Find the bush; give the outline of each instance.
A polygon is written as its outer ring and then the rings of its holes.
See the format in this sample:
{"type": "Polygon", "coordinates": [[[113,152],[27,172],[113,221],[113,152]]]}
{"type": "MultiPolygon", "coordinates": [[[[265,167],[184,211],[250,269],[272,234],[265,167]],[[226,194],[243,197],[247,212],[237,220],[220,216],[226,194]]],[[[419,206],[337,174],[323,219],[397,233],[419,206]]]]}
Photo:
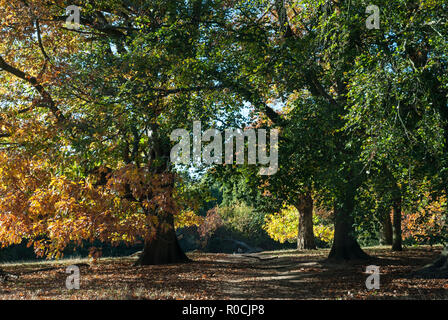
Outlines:
{"type": "Polygon", "coordinates": [[[425,244],[432,245],[441,243],[445,245],[448,241],[448,223],[446,213],[446,208],[447,203],[445,198],[440,199],[432,202],[429,196],[428,196],[425,201],[422,201],[419,209],[415,212],[411,214],[405,212],[403,219],[403,233],[404,243],[409,245],[420,244],[425,244]]]}
{"type": "MultiPolygon", "coordinates": [[[[296,208],[292,206],[285,206],[280,212],[267,215],[265,218],[265,223],[263,227],[271,238],[281,243],[289,242],[294,244],[297,240],[298,234],[299,214],[296,208]]],[[[326,223],[325,219],[320,215],[321,211],[315,210],[313,217],[313,222],[314,226],[313,229],[316,241],[316,245],[320,247],[327,247],[332,243],[334,232],[332,225],[326,223]]]]}
{"type": "Polygon", "coordinates": [[[222,219],[224,226],[234,232],[232,233],[238,234],[245,238],[250,239],[252,243],[257,243],[261,240],[266,237],[266,235],[262,228],[265,214],[257,211],[253,208],[242,203],[238,203],[232,206],[222,207],[218,209],[219,214],[222,219]]]}
{"type": "Polygon", "coordinates": [[[241,248],[244,252],[250,249],[261,249],[266,250],[282,248],[267,235],[263,228],[265,213],[259,212],[252,207],[242,203],[237,203],[232,205],[217,207],[209,210],[203,222],[199,225],[197,229],[199,248],[205,251],[229,253],[236,252],[241,248]]]}

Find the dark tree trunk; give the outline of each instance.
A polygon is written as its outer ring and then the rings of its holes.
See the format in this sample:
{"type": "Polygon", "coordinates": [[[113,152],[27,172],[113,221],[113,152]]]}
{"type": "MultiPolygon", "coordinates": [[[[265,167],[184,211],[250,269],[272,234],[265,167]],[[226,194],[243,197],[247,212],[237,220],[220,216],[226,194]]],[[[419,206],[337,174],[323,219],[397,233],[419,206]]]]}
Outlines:
{"type": "Polygon", "coordinates": [[[393,241],[392,250],[395,251],[402,251],[402,200],[401,193],[402,192],[398,193],[393,202],[393,241]]]}
{"type": "Polygon", "coordinates": [[[190,261],[180,247],[177,238],[174,227],[174,220],[172,214],[165,214],[165,216],[158,216],[159,220],[159,226],[155,238],[146,240],[143,251],[136,264],[139,265],[157,265],[181,263],[185,263],[190,261]]]}
{"type": "Polygon", "coordinates": [[[346,193],[345,198],[342,203],[335,206],[335,231],[333,244],[329,255],[328,260],[333,261],[363,260],[371,258],[361,248],[356,240],[353,226],[354,222],[352,214],[354,207],[355,190],[353,185],[346,193]]]}
{"type": "MultiPolygon", "coordinates": [[[[143,251],[136,264],[139,265],[158,265],[180,263],[185,263],[190,261],[183,251],[180,247],[176,234],[174,224],[174,217],[172,212],[162,210],[159,206],[154,212],[158,219],[158,223],[155,237],[147,239],[146,238],[143,251]]],[[[154,124],[152,128],[153,130],[153,145],[151,158],[159,161],[151,161],[150,166],[154,173],[159,174],[168,174],[170,171],[170,144],[162,139],[159,134],[158,126],[154,124]]],[[[166,193],[163,198],[171,198],[173,193],[174,185],[174,175],[169,179],[167,179],[167,183],[161,187],[166,189],[166,193]]],[[[174,207],[171,203],[170,205],[165,204],[165,207],[174,207]]],[[[150,197],[155,195],[148,195],[150,197]]]]}
{"type": "Polygon", "coordinates": [[[300,196],[300,200],[296,207],[299,213],[299,224],[298,228],[297,249],[300,250],[311,250],[316,249],[315,239],[314,235],[313,226],[313,201],[312,197],[310,193],[306,193],[300,196]]]}
{"type": "Polygon", "coordinates": [[[390,213],[390,207],[385,205],[379,207],[380,212],[379,212],[381,219],[381,225],[380,244],[383,245],[388,245],[392,246],[393,244],[393,230],[391,218],[390,213]]]}

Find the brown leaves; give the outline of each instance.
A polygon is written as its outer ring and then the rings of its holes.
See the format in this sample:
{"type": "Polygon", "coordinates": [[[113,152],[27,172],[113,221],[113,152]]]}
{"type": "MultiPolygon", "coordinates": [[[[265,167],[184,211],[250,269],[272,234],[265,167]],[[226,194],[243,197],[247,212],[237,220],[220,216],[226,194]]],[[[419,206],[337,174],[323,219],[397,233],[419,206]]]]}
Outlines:
{"type": "Polygon", "coordinates": [[[408,273],[427,261],[431,261],[436,253],[430,253],[423,248],[408,250],[392,256],[397,260],[390,260],[390,249],[369,249],[370,254],[383,257],[377,262],[381,269],[381,286],[379,290],[367,290],[365,286],[366,275],[364,265],[347,265],[342,268],[323,265],[319,262],[328,255],[328,250],[321,250],[312,254],[293,251],[282,251],[259,254],[262,256],[275,254],[279,259],[261,260],[236,255],[195,253],[189,255],[195,262],[186,264],[159,266],[133,267],[133,258],[101,258],[96,265],[81,270],[81,289],[74,292],[64,291],[66,275],[62,264],[61,269],[44,271],[37,273],[24,273],[30,270],[38,270],[43,268],[44,264],[2,266],[6,271],[21,275],[20,280],[5,284],[0,293],[0,299],[31,299],[39,291],[39,299],[272,299],[447,299],[448,280],[427,280],[407,278],[408,273]]]}

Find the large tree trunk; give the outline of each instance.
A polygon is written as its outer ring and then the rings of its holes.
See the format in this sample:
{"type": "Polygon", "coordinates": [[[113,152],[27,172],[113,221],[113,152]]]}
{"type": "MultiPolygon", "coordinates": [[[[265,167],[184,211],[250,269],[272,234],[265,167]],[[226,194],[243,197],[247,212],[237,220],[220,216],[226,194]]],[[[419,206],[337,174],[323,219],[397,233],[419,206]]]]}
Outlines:
{"type": "Polygon", "coordinates": [[[328,259],[330,261],[364,260],[371,258],[361,248],[356,240],[353,226],[354,220],[352,215],[354,207],[355,190],[353,185],[347,191],[344,199],[341,204],[337,203],[335,206],[335,231],[333,244],[328,259]]]}
{"type": "Polygon", "coordinates": [[[185,263],[190,261],[189,259],[182,250],[179,245],[175,231],[174,224],[173,214],[167,213],[162,216],[158,216],[159,220],[159,226],[155,238],[146,240],[143,251],[136,264],[139,265],[159,265],[166,264],[185,263]]]}
{"type": "MultiPolygon", "coordinates": [[[[174,186],[174,176],[171,176],[161,188],[165,190],[165,194],[161,198],[168,202],[154,210],[158,220],[157,228],[155,236],[145,240],[144,249],[136,264],[139,265],[156,265],[180,263],[185,263],[190,261],[180,247],[176,234],[174,224],[174,218],[173,213],[166,209],[176,207],[171,203],[174,186]]],[[[153,130],[153,142],[152,155],[151,159],[156,159],[159,161],[155,161],[149,165],[155,174],[169,174],[170,170],[170,146],[169,142],[163,140],[160,136],[158,126],[154,124],[152,128],[153,130]]]]}
{"type": "Polygon", "coordinates": [[[401,191],[395,198],[393,202],[393,241],[392,250],[395,251],[402,251],[402,202],[401,191]]]}
{"type": "Polygon", "coordinates": [[[392,246],[393,244],[393,230],[391,218],[390,213],[390,207],[388,206],[382,206],[378,209],[382,211],[379,212],[381,219],[381,223],[380,244],[383,245],[388,245],[392,246]]]}
{"type": "Polygon", "coordinates": [[[298,228],[297,249],[300,250],[311,250],[316,249],[315,239],[314,235],[313,226],[313,201],[312,197],[310,193],[306,193],[300,196],[300,200],[296,207],[299,213],[299,224],[298,228]]]}

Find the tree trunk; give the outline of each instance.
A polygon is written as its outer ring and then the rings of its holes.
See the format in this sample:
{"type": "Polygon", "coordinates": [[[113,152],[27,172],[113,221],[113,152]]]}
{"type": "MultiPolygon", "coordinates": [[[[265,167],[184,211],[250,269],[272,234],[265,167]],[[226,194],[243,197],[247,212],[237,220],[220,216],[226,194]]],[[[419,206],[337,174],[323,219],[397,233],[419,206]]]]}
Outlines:
{"type": "Polygon", "coordinates": [[[316,249],[315,239],[314,235],[313,226],[313,201],[312,197],[310,193],[306,193],[300,196],[300,200],[296,207],[299,213],[298,237],[297,240],[297,250],[311,250],[316,249]]]}
{"type": "MultiPolygon", "coordinates": [[[[166,211],[160,207],[153,210],[158,219],[158,222],[155,237],[145,239],[144,250],[135,265],[158,265],[180,263],[185,263],[190,261],[180,247],[176,234],[174,224],[174,217],[172,212],[166,211]]],[[[170,171],[170,143],[161,138],[157,123],[152,125],[153,135],[153,144],[151,152],[151,159],[159,161],[151,161],[149,166],[155,174],[168,174],[170,171]]],[[[162,197],[166,201],[171,201],[174,187],[174,177],[167,179],[167,183],[160,187],[167,191],[162,197]]],[[[175,206],[171,203],[165,203],[164,208],[174,208],[175,206]]],[[[149,195],[150,198],[155,195],[149,195]]]]}
{"type": "Polygon", "coordinates": [[[383,245],[388,245],[392,246],[393,244],[393,230],[390,213],[390,207],[388,206],[382,206],[378,209],[382,211],[379,212],[381,219],[381,225],[380,244],[383,245]]]}
{"type": "Polygon", "coordinates": [[[159,220],[159,226],[155,238],[146,240],[143,251],[135,265],[158,265],[180,263],[185,263],[190,261],[189,259],[182,250],[179,245],[175,231],[174,224],[173,214],[167,213],[162,216],[158,216],[159,220]]]}
{"type": "Polygon", "coordinates": [[[402,221],[401,223],[402,217],[402,202],[401,191],[395,198],[393,202],[393,241],[392,250],[395,251],[402,251],[402,221]]]}
{"type": "Polygon", "coordinates": [[[357,242],[353,228],[354,220],[352,215],[354,207],[355,188],[352,185],[346,193],[345,198],[342,203],[335,205],[335,231],[333,244],[329,255],[328,260],[333,261],[363,260],[371,258],[361,248],[357,242]]]}

